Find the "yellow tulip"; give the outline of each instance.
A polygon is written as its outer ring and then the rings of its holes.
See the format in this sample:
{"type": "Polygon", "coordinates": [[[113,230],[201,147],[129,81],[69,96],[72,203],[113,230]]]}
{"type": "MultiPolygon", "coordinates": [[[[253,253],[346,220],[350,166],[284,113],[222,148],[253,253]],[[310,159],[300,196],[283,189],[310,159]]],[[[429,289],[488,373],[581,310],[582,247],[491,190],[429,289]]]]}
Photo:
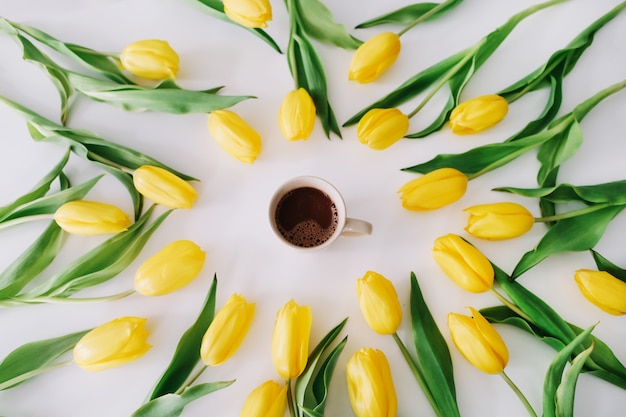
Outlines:
{"type": "Polygon", "coordinates": [[[204,264],[206,255],[204,251],[194,242],[187,240],[179,240],[171,243],[166,246],[140,266],[135,274],[134,283],[135,290],[139,293],[146,296],[159,296],[173,292],[185,286],[195,279],[200,272],[204,264]]]}
{"type": "Polygon", "coordinates": [[[360,83],[368,83],[373,81],[394,64],[401,50],[401,44],[399,36],[395,33],[389,32],[383,32],[376,35],[360,45],[354,54],[350,65],[348,79],[356,81],[360,83]]]}
{"type": "Polygon", "coordinates": [[[396,108],[388,108],[386,109],[373,109],[367,112],[360,120],[357,127],[357,136],[360,142],[376,150],[382,150],[389,147],[404,137],[408,131],[409,127],[409,118],[396,108]]]}
{"type": "Polygon", "coordinates": [[[144,165],[135,170],[133,177],[133,183],[138,192],[158,204],[171,208],[183,208],[188,209],[192,207],[195,200],[198,196],[197,192],[190,184],[169,171],[160,167],[144,165]]]}
{"type": "Polygon", "coordinates": [[[310,333],[312,322],[312,314],[309,306],[299,306],[294,300],[290,300],[278,311],[274,327],[272,339],[272,358],[275,369],[280,376],[288,380],[299,376],[304,370],[307,364],[310,333]]]}
{"type": "Polygon", "coordinates": [[[368,348],[363,348],[352,356],[346,364],[346,375],[349,398],[354,414],[358,417],[395,417],[397,410],[397,398],[390,368],[387,358],[381,350],[368,348]]]}
{"type": "Polygon", "coordinates": [[[449,124],[452,132],[459,135],[474,134],[485,130],[499,123],[506,115],[508,111],[508,101],[499,95],[486,95],[463,102],[456,107],[451,111],[449,124]]]}
{"type": "Polygon", "coordinates": [[[464,210],[470,214],[467,226],[465,230],[472,235],[478,238],[490,240],[503,240],[517,237],[529,231],[532,227],[535,220],[531,213],[524,207],[515,203],[504,202],[500,203],[478,205],[470,207],[464,210]]]}
{"type": "Polygon", "coordinates": [[[251,324],[255,311],[255,303],[250,303],[242,296],[238,294],[232,294],[229,298],[226,303],[215,316],[213,320],[202,339],[200,350],[201,358],[206,365],[215,366],[223,363],[231,357],[237,350],[240,346],[251,324]]]}
{"type": "Polygon", "coordinates": [[[432,252],[433,258],[446,275],[459,286],[469,292],[478,293],[484,292],[492,288],[494,277],[494,270],[492,265],[488,259],[475,247],[457,235],[449,234],[435,239],[433,251],[432,252]]]}
{"type": "Polygon", "coordinates": [[[588,300],[607,313],[614,315],[626,315],[626,283],[620,280],[606,271],[598,271],[582,269],[575,272],[575,280],[578,285],[581,292],[588,300]]]}
{"type": "Polygon", "coordinates": [[[160,40],[140,40],[132,43],[125,47],[121,53],[120,58],[123,68],[127,70],[133,74],[143,78],[159,80],[169,78],[174,79],[179,69],[179,56],[166,41],[160,40]]]}
{"type": "Polygon", "coordinates": [[[508,362],[508,350],[503,340],[493,326],[481,315],[479,311],[469,307],[473,317],[466,316],[454,313],[450,313],[448,317],[448,325],[453,342],[462,355],[476,368],[486,373],[493,374],[498,374],[503,372],[508,362]]]}
{"type": "Polygon", "coordinates": [[[315,124],[316,110],[315,105],[307,90],[303,88],[299,88],[288,93],[285,97],[279,109],[279,115],[278,117],[280,130],[285,138],[291,141],[308,139],[312,132],[315,124]]]}
{"type": "Polygon", "coordinates": [[[282,385],[270,380],[263,383],[249,394],[245,401],[239,417],[283,417],[285,412],[287,397],[287,385],[282,385]]]}
{"type": "Polygon", "coordinates": [[[121,365],[135,360],[144,355],[151,347],[146,341],[149,333],[145,328],[146,319],[135,317],[121,317],[93,329],[80,339],[73,349],[74,362],[82,368],[89,371],[100,371],[121,365]]]}
{"type": "Polygon", "coordinates": [[[272,20],[272,9],[269,0],[223,0],[224,12],[233,21],[243,26],[250,28],[263,28],[267,27],[267,21],[272,20]]]}
{"type": "Polygon", "coordinates": [[[400,325],[402,318],[402,309],[395,289],[392,282],[383,276],[373,271],[368,271],[363,277],[357,280],[356,289],[360,308],[365,320],[374,331],[380,334],[391,334],[395,333],[400,325]]]}
{"type": "Polygon", "coordinates": [[[464,195],[467,189],[468,181],[467,177],[461,172],[452,168],[440,168],[408,182],[398,190],[404,208],[415,211],[425,211],[438,209],[457,201],[464,195]]]}
{"type": "Polygon", "coordinates": [[[70,233],[78,235],[91,235],[112,234],[124,231],[130,226],[132,222],[129,216],[118,207],[105,203],[81,200],[76,200],[65,203],[57,209],[54,215],[54,219],[59,226],[64,230],[70,233]]]}
{"type": "Polygon", "coordinates": [[[208,129],[210,133],[216,141],[228,154],[242,162],[249,163],[253,163],[261,151],[262,144],[260,135],[236,113],[228,110],[215,110],[209,115],[208,122],[208,129]]]}

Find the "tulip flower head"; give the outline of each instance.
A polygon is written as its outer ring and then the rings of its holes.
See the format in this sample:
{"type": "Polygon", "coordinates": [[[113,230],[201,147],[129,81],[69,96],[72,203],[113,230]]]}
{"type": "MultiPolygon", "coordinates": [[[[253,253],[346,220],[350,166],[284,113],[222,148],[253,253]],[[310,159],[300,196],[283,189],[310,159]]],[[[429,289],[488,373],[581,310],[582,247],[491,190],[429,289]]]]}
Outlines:
{"type": "Polygon", "coordinates": [[[613,315],[626,315],[626,283],[605,271],[598,271],[582,269],[575,272],[574,278],[581,292],[588,300],[601,309],[606,312],[613,315]]]}
{"type": "Polygon", "coordinates": [[[383,276],[373,271],[368,271],[363,277],[357,280],[356,289],[360,308],[365,320],[374,331],[380,334],[386,335],[395,333],[400,325],[402,318],[402,309],[395,289],[392,282],[383,276]]]}
{"type": "Polygon", "coordinates": [[[260,135],[246,122],[237,114],[229,110],[217,110],[210,113],[208,120],[208,129],[210,133],[219,145],[230,155],[241,162],[248,163],[253,163],[261,151],[262,143],[260,135]]]}
{"type": "Polygon", "coordinates": [[[100,371],[121,365],[135,360],[144,355],[151,347],[146,341],[149,333],[145,328],[146,319],[135,317],[122,317],[104,324],[92,330],[80,339],[73,349],[74,362],[82,368],[89,371],[100,371]]]}
{"type": "Polygon", "coordinates": [[[394,63],[398,57],[401,50],[401,42],[398,34],[390,32],[382,32],[371,38],[359,46],[353,56],[349,70],[348,79],[356,81],[360,83],[368,83],[374,81],[394,63]]]}
{"type": "Polygon", "coordinates": [[[272,339],[272,358],[274,366],[278,374],[284,379],[289,380],[298,376],[303,372],[307,364],[310,333],[312,325],[312,314],[309,306],[299,306],[294,300],[290,300],[278,311],[275,322],[272,339]]]}
{"type": "Polygon", "coordinates": [[[388,361],[383,352],[377,349],[363,348],[352,356],[346,364],[346,375],[349,398],[354,414],[358,417],[395,417],[397,410],[397,398],[390,368],[388,361]]]}
{"type": "Polygon", "coordinates": [[[515,203],[503,202],[499,203],[478,205],[467,208],[464,210],[470,214],[465,230],[472,235],[478,238],[490,240],[501,240],[515,238],[529,231],[532,227],[535,220],[531,213],[524,207],[515,203]]]}
{"type": "Polygon", "coordinates": [[[144,165],[135,170],[133,177],[133,182],[135,187],[139,193],[159,204],[169,208],[183,208],[187,209],[192,208],[194,202],[198,195],[194,188],[190,184],[169,171],[160,167],[144,165]]]}
{"type": "Polygon", "coordinates": [[[425,211],[438,209],[457,201],[464,195],[467,189],[468,179],[462,172],[452,168],[440,168],[408,182],[398,190],[404,208],[415,211],[425,211]]]}
{"type": "Polygon", "coordinates": [[[166,246],[140,266],[135,274],[134,283],[135,290],[139,293],[146,296],[161,296],[175,291],[185,286],[195,279],[200,272],[204,265],[206,254],[196,243],[188,240],[179,240],[171,243],[166,246]]]}
{"type": "Polygon", "coordinates": [[[263,383],[252,391],[247,397],[241,410],[240,417],[283,417],[285,412],[287,399],[287,385],[282,385],[270,380],[263,383]]]}
{"type": "Polygon", "coordinates": [[[503,340],[493,326],[476,310],[469,307],[473,317],[466,316],[454,313],[450,313],[448,317],[448,325],[453,342],[462,355],[476,368],[486,373],[493,374],[498,374],[503,372],[508,362],[508,350],[503,340]]]}
{"type": "Polygon", "coordinates": [[[404,137],[408,131],[409,127],[409,118],[396,108],[391,108],[381,109],[377,108],[369,111],[362,117],[357,126],[357,136],[360,142],[375,150],[382,150],[389,147],[404,137]]]}
{"type": "Polygon", "coordinates": [[[459,236],[453,234],[449,234],[435,239],[432,252],[433,258],[446,275],[459,286],[469,292],[478,293],[484,292],[492,288],[495,273],[492,265],[488,259],[475,247],[463,239],[459,236]]]}
{"type": "Polygon", "coordinates": [[[112,234],[124,231],[133,223],[127,214],[117,207],[106,203],[82,200],[74,200],[66,203],[59,207],[54,214],[54,219],[59,226],[68,233],[87,236],[91,235],[112,234]]]}
{"type": "Polygon", "coordinates": [[[315,124],[316,112],[315,105],[307,90],[303,88],[299,88],[288,93],[285,97],[279,109],[279,115],[278,117],[280,130],[285,138],[291,141],[308,139],[311,134],[315,124]]]}
{"type": "Polygon", "coordinates": [[[255,311],[255,303],[250,303],[242,296],[238,294],[232,294],[229,298],[226,303],[215,316],[202,339],[200,350],[201,357],[205,365],[211,366],[215,366],[223,363],[231,357],[239,348],[251,324],[255,311]]]}
{"type": "Polygon", "coordinates": [[[160,40],[140,40],[132,43],[125,47],[120,56],[121,63],[124,69],[137,76],[148,79],[160,80],[170,78],[175,79],[179,68],[179,56],[166,41],[160,40]]]}
{"type": "Polygon", "coordinates": [[[264,28],[268,26],[266,22],[272,20],[272,10],[270,0],[223,0],[224,13],[233,21],[243,26],[250,28],[264,28]]]}
{"type": "Polygon", "coordinates": [[[449,125],[452,132],[459,135],[464,135],[477,133],[485,130],[499,123],[506,115],[508,111],[508,101],[499,95],[486,95],[463,102],[453,109],[450,115],[449,125]]]}

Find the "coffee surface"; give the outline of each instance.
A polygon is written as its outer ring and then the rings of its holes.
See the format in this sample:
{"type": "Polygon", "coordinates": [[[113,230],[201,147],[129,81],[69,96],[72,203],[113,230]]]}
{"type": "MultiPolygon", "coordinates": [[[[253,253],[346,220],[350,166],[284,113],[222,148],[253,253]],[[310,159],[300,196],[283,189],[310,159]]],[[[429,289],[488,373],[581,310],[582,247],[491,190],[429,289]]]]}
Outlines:
{"type": "Polygon", "coordinates": [[[336,206],[327,194],[313,187],[301,187],[293,190],[284,195],[277,205],[275,216],[276,223],[281,234],[292,244],[302,247],[313,247],[323,244],[337,231],[338,217],[336,206]]]}

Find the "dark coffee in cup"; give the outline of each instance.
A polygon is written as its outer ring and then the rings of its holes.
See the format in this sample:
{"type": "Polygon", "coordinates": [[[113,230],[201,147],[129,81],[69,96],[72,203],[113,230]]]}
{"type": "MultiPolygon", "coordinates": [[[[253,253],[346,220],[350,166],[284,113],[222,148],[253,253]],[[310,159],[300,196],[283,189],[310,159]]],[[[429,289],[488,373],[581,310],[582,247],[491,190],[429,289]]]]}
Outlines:
{"type": "Polygon", "coordinates": [[[327,241],[337,232],[339,217],[336,205],[326,193],[314,187],[300,187],[289,191],[278,201],[275,211],[275,223],[281,235],[289,242],[294,245],[305,248],[316,247],[327,241]]]}

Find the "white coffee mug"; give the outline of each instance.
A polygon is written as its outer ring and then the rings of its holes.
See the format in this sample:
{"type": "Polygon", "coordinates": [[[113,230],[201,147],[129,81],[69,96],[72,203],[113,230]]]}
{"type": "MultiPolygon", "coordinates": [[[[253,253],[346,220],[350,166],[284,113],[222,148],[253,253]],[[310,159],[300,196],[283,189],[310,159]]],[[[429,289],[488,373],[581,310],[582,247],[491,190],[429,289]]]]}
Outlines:
{"type": "Polygon", "coordinates": [[[291,247],[308,251],[326,248],[341,236],[366,236],[372,233],[372,224],[366,221],[347,217],[346,205],[342,196],[334,186],[319,177],[311,176],[301,176],[289,180],[278,188],[271,199],[269,207],[269,219],[272,230],[276,236],[286,244],[291,247]]]}

